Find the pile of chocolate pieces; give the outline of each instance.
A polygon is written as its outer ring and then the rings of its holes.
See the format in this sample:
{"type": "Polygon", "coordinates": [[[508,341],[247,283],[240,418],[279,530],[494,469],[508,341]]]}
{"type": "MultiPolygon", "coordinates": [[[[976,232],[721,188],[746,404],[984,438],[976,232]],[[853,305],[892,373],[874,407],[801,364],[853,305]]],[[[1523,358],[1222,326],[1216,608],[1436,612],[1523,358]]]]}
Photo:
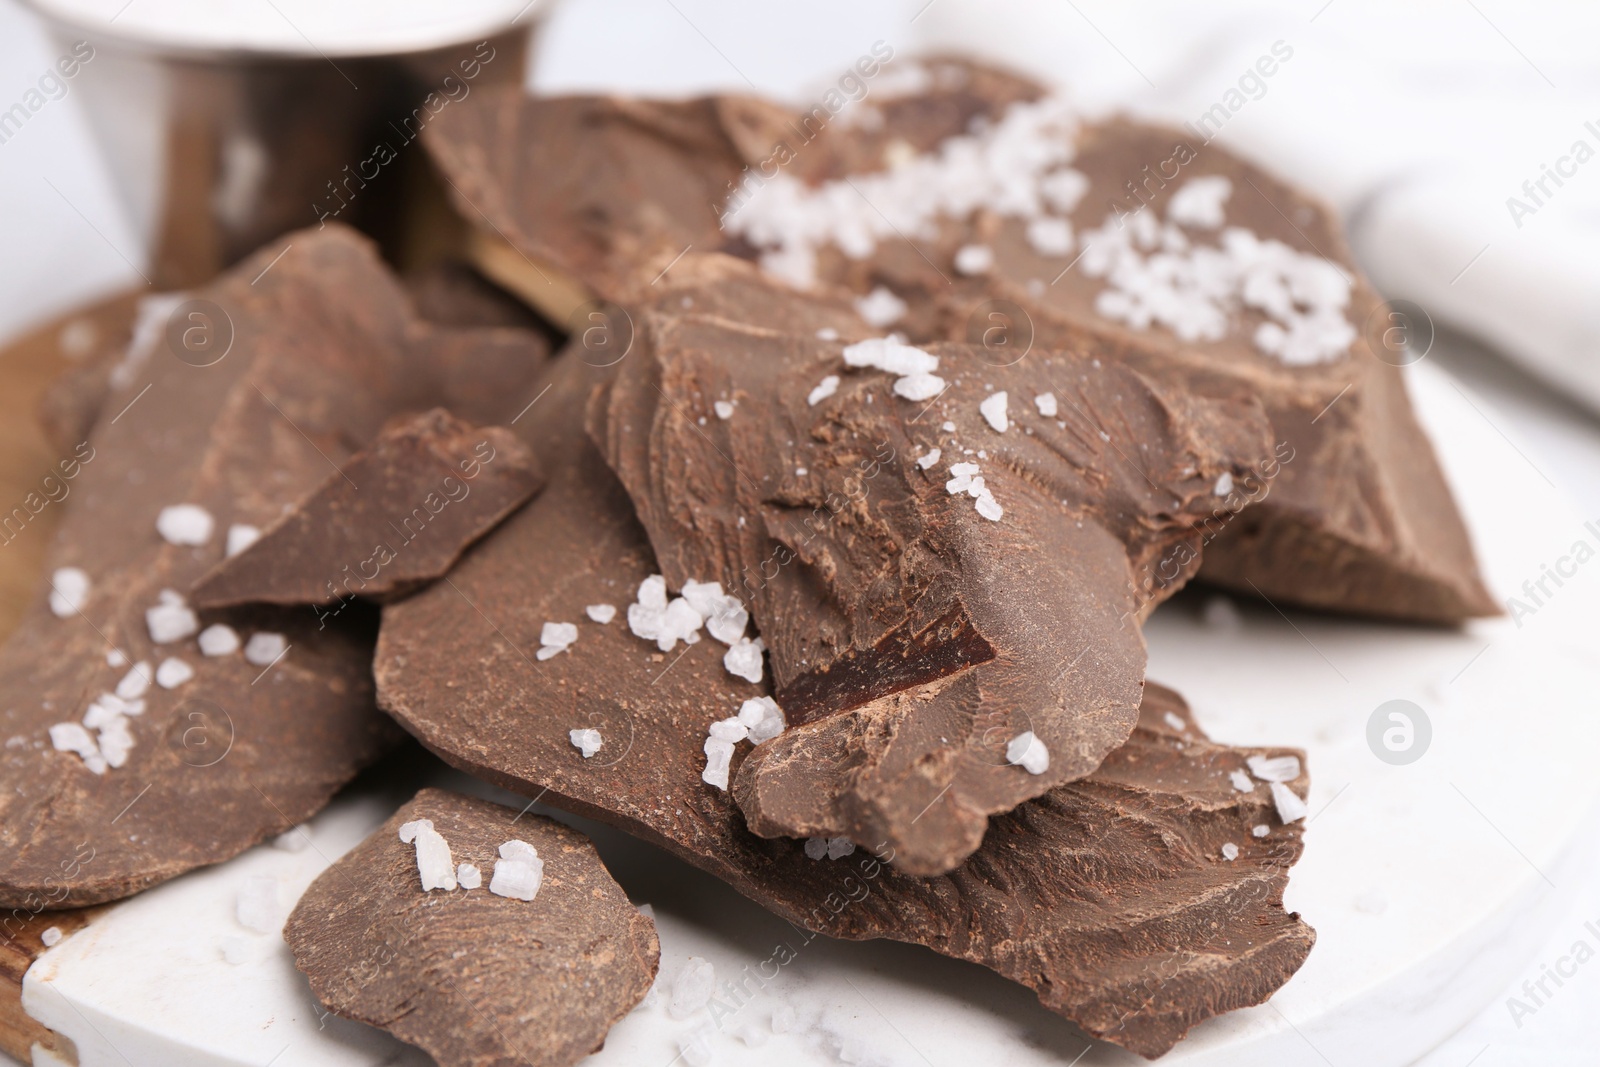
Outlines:
{"type": "MultiPolygon", "coordinates": [[[[1496,612],[1392,356],[1370,332],[1384,305],[1355,269],[1327,209],[1249,163],[1172,131],[1125,120],[1088,122],[1032,81],[962,61],[933,59],[843,114],[803,113],[740,95],[681,101],[476,94],[427,129],[426,148],[470,233],[467,259],[399,278],[360,236],[333,224],[277,240],[200,292],[146,300],[131,343],[59,385],[48,410],[63,447],[91,441],[37,604],[0,656],[0,903],[26,911],[106,902],[232,855],[303,822],[407,732],[455,768],[664,847],[791,922],[836,939],[895,938],[995,969],[1093,1037],[1156,1058],[1205,1018],[1267,1000],[1307,959],[1315,934],[1281,902],[1307,813],[1304,754],[1212,742],[1177,694],[1146,679],[1142,620],[1191,578],[1275,604],[1442,625],[1496,612]],[[199,358],[182,331],[226,330],[199,358]]],[[[647,992],[657,965],[656,937],[575,832],[528,814],[516,858],[538,849],[545,885],[532,899],[467,889],[497,861],[494,806],[428,791],[311,888],[286,930],[299,963],[330,1010],[391,1029],[448,1064],[573,1063],[647,992]],[[479,858],[456,873],[418,841],[438,838],[479,858]]]]}

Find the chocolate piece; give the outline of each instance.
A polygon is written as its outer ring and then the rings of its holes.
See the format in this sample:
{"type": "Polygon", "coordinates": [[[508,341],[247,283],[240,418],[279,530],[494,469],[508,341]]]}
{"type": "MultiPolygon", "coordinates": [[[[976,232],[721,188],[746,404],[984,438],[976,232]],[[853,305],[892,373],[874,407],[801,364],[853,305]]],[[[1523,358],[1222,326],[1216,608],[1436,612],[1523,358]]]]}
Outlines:
{"type": "Polygon", "coordinates": [[[544,332],[544,324],[522,301],[484,277],[467,263],[451,260],[436,263],[405,278],[404,282],[419,316],[434,325],[459,328],[506,328],[544,332]]]}
{"type": "Polygon", "coordinates": [[[1273,461],[1266,420],[1255,400],[1236,387],[1212,393],[1177,388],[1178,375],[1141,375],[1089,338],[1008,366],[993,366],[983,347],[949,344],[891,350],[899,361],[936,357],[944,384],[937,398],[901,399],[894,375],[848,368],[839,343],[656,311],[643,317],[640,339],[606,399],[591,411],[591,432],[628,490],[671,588],[713,580],[748,602],[771,659],[777,699],[794,730],[766,746],[740,775],[739,797],[752,829],[765,836],[823,836],[887,842],[909,874],[941,874],[978,848],[988,817],[1090,772],[1133,729],[1146,663],[1139,619],[1194,569],[1202,523],[1219,514],[1218,479],[1246,481],[1273,461]],[[1007,743],[1030,730],[1049,752],[1048,767],[1035,774],[1007,761],[1007,743]],[[764,790],[746,780],[773,764],[814,777],[811,790],[764,790]],[[812,387],[827,375],[843,376],[833,395],[812,404],[812,387]],[[1178,558],[1163,589],[1144,579],[1178,558]],[[1049,418],[1035,409],[1042,394],[1060,406],[1049,418]]]}
{"type": "Polygon", "coordinates": [[[472,774],[611,823],[682,856],[804,929],[848,939],[893,938],[982,964],[1035,989],[1045,1004],[1099,1037],[1153,1057],[1204,1017],[1263,1001],[1299,967],[1314,939],[1310,929],[1282,909],[1282,888],[1300,849],[1300,825],[1281,826],[1263,788],[1238,794],[1227,780],[1251,752],[1206,743],[1174,695],[1149,685],[1143,724],[1101,770],[994,819],[983,847],[960,868],[936,879],[913,878],[893,868],[889,850],[869,857],[872,841],[840,861],[808,859],[802,842],[751,835],[728,794],[701,781],[707,727],[768,690],[729,675],[716,640],[665,655],[630,633],[621,615],[606,625],[586,619],[587,604],[625,605],[657,565],[624,490],[581,430],[579,406],[609,371],[585,364],[577,346],[553,365],[551,394],[518,428],[537,450],[571,442],[547,489],[468,553],[446,582],[386,607],[375,667],[382,704],[431,749],[472,774]],[[564,654],[537,661],[542,624],[553,619],[576,622],[579,636],[564,654]],[[600,732],[602,747],[586,760],[569,736],[577,728],[600,732]],[[1181,749],[1165,716],[1168,710],[1185,721],[1181,749]],[[1240,859],[1222,860],[1220,846],[1236,841],[1240,859]],[[1272,827],[1264,839],[1251,836],[1256,824],[1272,827]]]}
{"type": "Polygon", "coordinates": [[[86,596],[52,606],[49,585],[39,590],[24,625],[0,653],[0,735],[13,740],[0,751],[0,905],[62,907],[115,899],[199,866],[218,862],[303,821],[396,738],[395,727],[371,702],[372,612],[357,606],[323,628],[310,610],[254,609],[191,615],[171,600],[223,557],[232,525],[269,526],[286,504],[307,494],[398,410],[422,408],[435,388],[412,361],[408,302],[368,243],[342,227],[330,226],[264,249],[199,293],[214,328],[232,332],[221,359],[169,346],[160,334],[129,357],[129,382],[112,395],[92,440],[97,456],[81,467],[45,574],[76,567],[87,577],[86,596]],[[203,651],[194,629],[229,625],[235,634],[213,631],[203,651]],[[175,504],[203,507],[211,528],[192,510],[161,518],[175,504]],[[63,747],[83,749],[97,759],[52,747],[51,727],[58,725],[63,747]],[[142,711],[126,715],[124,701],[143,701],[142,711]]]}
{"type": "Polygon", "coordinates": [[[356,595],[380,601],[403,595],[446,573],[463,551],[533,495],[544,482],[531,450],[503,427],[474,427],[438,408],[423,414],[398,418],[387,424],[372,445],[355,455],[244,550],[216,564],[193,586],[192,601],[202,609],[258,603],[328,605],[356,595]]]}
{"type": "MultiPolygon", "coordinates": [[[[1479,577],[1467,534],[1386,345],[1381,300],[1356,269],[1328,209],[1213,144],[1118,119],[1080,130],[1073,168],[1087,179],[1063,246],[1045,255],[1022,221],[987,204],[966,217],[897,224],[895,235],[846,253],[828,243],[816,250],[813,273],[821,286],[865,296],[882,287],[908,306],[891,325],[916,341],[1004,338],[1011,351],[1064,346],[1085,330],[1097,330],[1134,354],[1170,356],[1234,377],[1263,398],[1285,457],[1272,497],[1208,534],[1204,578],[1282,603],[1439,623],[1499,612],[1479,577]],[[1358,336],[1342,357],[1295,367],[1257,349],[1253,339],[1266,317],[1249,306],[1234,310],[1220,340],[1179,340],[1163,327],[1130,330],[1095,310],[1107,280],[1074,261],[1094,228],[1163,216],[1177,188],[1203,174],[1232,182],[1225,222],[1334,264],[1355,282],[1342,318],[1358,336]],[[956,252],[970,244],[989,250],[993,264],[970,274],[956,268],[956,252]]],[[[613,99],[481,97],[430,129],[429,148],[467,200],[462,213],[504,245],[496,261],[512,275],[538,270],[546,286],[584,285],[614,300],[636,299],[683,248],[719,248],[755,257],[773,246],[752,244],[751,205],[779,182],[812,184],[880,172],[1003,117],[1014,104],[1042,99],[1043,88],[981,65],[943,59],[928,61],[928,92],[861,104],[871,118],[821,124],[762,101],[735,96],[675,105],[613,99]],[[719,187],[720,221],[703,200],[719,187]]],[[[874,203],[857,184],[855,194],[839,185],[845,203],[867,212],[906,206],[874,203]]],[[[1198,226],[1184,240],[1215,242],[1198,226]]]]}
{"type": "Polygon", "coordinates": [[[381,1028],[429,1053],[442,1067],[499,1067],[511,1064],[565,1067],[602,1048],[609,1028],[644,998],[658,970],[659,944],[652,921],[630,903],[583,834],[552,820],[436,789],[424,789],[364,841],[322,873],[302,895],[283,932],[318,1001],[338,1015],[381,1028]],[[423,891],[415,846],[401,841],[401,825],[424,818],[449,846],[452,863],[474,865],[481,873],[481,887],[423,891]],[[496,894],[489,889],[502,846],[514,839],[532,846],[543,864],[542,880],[532,901],[496,894]]]}

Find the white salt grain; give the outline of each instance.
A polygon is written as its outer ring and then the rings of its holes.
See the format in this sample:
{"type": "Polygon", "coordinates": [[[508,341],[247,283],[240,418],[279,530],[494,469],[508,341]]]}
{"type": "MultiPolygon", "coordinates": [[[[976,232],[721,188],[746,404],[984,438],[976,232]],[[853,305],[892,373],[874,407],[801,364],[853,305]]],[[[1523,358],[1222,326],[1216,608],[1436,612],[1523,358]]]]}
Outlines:
{"type": "Polygon", "coordinates": [[[617,612],[616,606],[610,604],[588,605],[585,610],[587,616],[593,621],[602,625],[606,625],[613,621],[617,612]]]}
{"type": "Polygon", "coordinates": [[[1035,396],[1034,403],[1040,415],[1049,418],[1054,418],[1058,413],[1057,400],[1053,393],[1045,393],[1035,396]]]}
{"type": "Polygon", "coordinates": [[[734,412],[734,405],[730,402],[720,400],[713,403],[713,407],[714,411],[718,418],[725,421],[731,419],[734,412]]]}
{"type": "Polygon", "coordinates": [[[724,667],[731,674],[752,683],[759,683],[763,676],[763,660],[764,642],[759,638],[751,640],[741,638],[738,642],[730,646],[723,658],[724,667]]]}
{"type": "Polygon", "coordinates": [[[247,929],[260,933],[273,933],[281,926],[278,879],[270,876],[256,875],[246,879],[236,901],[236,918],[239,924],[247,929]]]}
{"type": "Polygon", "coordinates": [[[961,247],[954,256],[954,266],[957,272],[969,276],[987,274],[994,266],[994,254],[991,248],[985,245],[972,244],[961,247]]]}
{"type": "Polygon", "coordinates": [[[1242,793],[1248,793],[1253,792],[1255,786],[1248,774],[1241,770],[1236,769],[1229,773],[1230,782],[1234,789],[1242,793]]]}
{"type": "Polygon", "coordinates": [[[238,633],[228,625],[218,623],[207,627],[198,635],[198,644],[203,655],[210,657],[232,654],[242,646],[238,633]]]}
{"type": "Polygon", "coordinates": [[[538,858],[536,848],[529,843],[520,839],[509,839],[498,848],[497,853],[502,859],[532,862],[538,858]]]}
{"type": "Polygon", "coordinates": [[[1300,776],[1301,766],[1298,757],[1291,755],[1276,757],[1258,756],[1247,757],[1246,762],[1251,772],[1260,780],[1273,783],[1291,782],[1300,776]]]}
{"type": "Polygon", "coordinates": [[[405,822],[399,827],[398,836],[401,841],[408,844],[414,842],[418,833],[422,829],[433,829],[432,820],[421,819],[405,822]]]}
{"type": "Polygon", "coordinates": [[[76,754],[96,773],[104,773],[106,765],[95,741],[84,726],[75,722],[66,722],[53,725],[49,728],[49,734],[53,748],[57,751],[76,754]],[[97,764],[100,770],[94,770],[97,764]]]}
{"type": "Polygon", "coordinates": [[[1226,497],[1232,492],[1234,483],[1233,478],[1230,472],[1223,472],[1216,481],[1214,487],[1214,494],[1221,497],[1226,497]]]}
{"type": "Polygon", "coordinates": [[[41,932],[40,939],[43,945],[48,948],[53,947],[61,941],[63,937],[63,933],[59,927],[52,926],[41,932]]]}
{"type": "Polygon", "coordinates": [[[113,648],[106,653],[106,662],[108,666],[114,669],[125,666],[128,662],[127,656],[119,649],[113,648]]]}
{"type": "Polygon", "coordinates": [[[916,460],[919,467],[925,470],[937,464],[942,454],[941,449],[937,448],[933,448],[916,460]]]}
{"type": "Polygon", "coordinates": [[[821,340],[828,341],[833,341],[838,340],[840,335],[837,330],[831,327],[824,327],[816,330],[816,337],[821,340]]]}
{"type": "Polygon", "coordinates": [[[980,405],[980,410],[985,420],[996,433],[1005,433],[1009,426],[1007,407],[1008,401],[1007,391],[999,391],[987,397],[980,405]]]}
{"type": "Polygon", "coordinates": [[[1257,824],[1252,829],[1252,835],[1258,838],[1264,838],[1270,833],[1270,827],[1265,824],[1257,824]]]}
{"type": "Polygon", "coordinates": [[[1225,223],[1224,205],[1231,195],[1232,185],[1230,179],[1222,176],[1206,176],[1190,179],[1173,195],[1167,206],[1167,217],[1171,222],[1194,228],[1216,230],[1225,223]]]}
{"type": "Polygon", "coordinates": [[[458,887],[467,890],[472,890],[480,888],[482,884],[482,877],[480,869],[475,865],[468,863],[462,863],[457,866],[456,876],[458,887]]]}
{"type": "Polygon", "coordinates": [[[813,860],[821,860],[827,855],[828,847],[828,839],[823,837],[813,837],[807,839],[803,847],[806,856],[813,860]]]}
{"type": "Polygon", "coordinates": [[[166,601],[146,610],[145,617],[150,638],[154,644],[165,644],[184,639],[196,633],[199,628],[197,615],[180,600],[176,602],[166,601]]]}
{"type": "Polygon", "coordinates": [[[437,889],[456,890],[455,867],[448,843],[434,828],[430,820],[417,820],[415,824],[405,824],[413,827],[416,862],[423,892],[428,892],[437,889]]]}
{"type": "Polygon", "coordinates": [[[713,965],[703,957],[691,956],[673,978],[667,1009],[669,1015],[674,1019],[682,1020],[705,1008],[715,992],[715,970],[713,965]]]}
{"type": "Polygon", "coordinates": [[[1224,858],[1229,861],[1235,861],[1241,852],[1236,844],[1230,842],[1224,843],[1221,847],[1221,853],[1224,858]]]}
{"type": "Polygon", "coordinates": [[[543,861],[537,857],[532,847],[520,841],[513,844],[523,845],[526,851],[519,850],[510,857],[505,856],[507,845],[501,845],[502,858],[496,861],[489,887],[491,893],[504,897],[531,902],[536,896],[542,883],[543,861]]]}
{"type": "Polygon", "coordinates": [[[736,715],[719,721],[713,722],[708,729],[708,737],[736,744],[740,741],[745,740],[748,734],[748,728],[736,715]]]}
{"type": "Polygon", "coordinates": [[[1305,802],[1285,784],[1275,781],[1270,783],[1271,792],[1280,820],[1287,825],[1304,818],[1309,811],[1305,802]]]}
{"type": "Polygon", "coordinates": [[[255,526],[247,524],[234,524],[229,527],[226,537],[225,553],[227,557],[235,556],[255,543],[261,535],[260,529],[255,526]]]}
{"type": "Polygon", "coordinates": [[[894,383],[893,390],[896,395],[913,402],[929,400],[939,395],[945,388],[945,380],[937,375],[925,373],[916,373],[899,378],[894,383]]]}
{"type": "Polygon", "coordinates": [[[1025,731],[1013,738],[1007,745],[1006,756],[1009,763],[1021,766],[1030,773],[1036,775],[1044,773],[1049,768],[1049,752],[1044,743],[1031,731],[1025,731]]]}
{"type": "Polygon", "coordinates": [[[166,689],[173,689],[187,682],[193,678],[195,673],[192,667],[184,661],[175,657],[168,657],[157,668],[155,677],[157,684],[166,689]]]}
{"type": "Polygon", "coordinates": [[[169,544],[195,546],[204,545],[210,540],[215,522],[207,510],[197,505],[189,504],[167,506],[159,512],[156,525],[159,533],[169,544]]]}
{"type": "Polygon", "coordinates": [[[840,383],[840,377],[836,375],[826,375],[808,395],[808,404],[813,406],[834,395],[840,383]]]}
{"type": "Polygon", "coordinates": [[[744,700],[738,715],[739,721],[747,727],[749,740],[758,745],[779,736],[786,727],[786,719],[781,709],[773,698],[766,696],[744,700]]]}
{"type": "Polygon", "coordinates": [[[1168,711],[1164,715],[1164,720],[1168,726],[1177,731],[1182,732],[1186,732],[1187,728],[1187,724],[1184,719],[1173,712],[1168,711]]]}
{"type": "Polygon", "coordinates": [[[826,843],[826,855],[831,860],[836,860],[853,853],[856,849],[856,845],[843,836],[828,839],[826,843]]]}
{"type": "Polygon", "coordinates": [[[90,579],[85,571],[76,567],[63,567],[54,571],[51,577],[52,591],[49,598],[51,612],[58,617],[68,617],[80,611],[88,601],[91,587],[90,579]]]}
{"type": "Polygon", "coordinates": [[[141,660],[132,667],[116,685],[116,696],[125,701],[138,699],[148,691],[152,678],[152,665],[147,661],[141,660]]]}
{"type": "Polygon", "coordinates": [[[249,663],[264,667],[269,666],[286,653],[288,645],[283,634],[263,631],[252,634],[244,647],[244,657],[249,663]]]}
{"type": "Polygon", "coordinates": [[[734,750],[734,742],[709,735],[702,746],[707,759],[707,764],[701,775],[703,781],[725,792],[728,787],[730,763],[734,750]]]}
{"type": "Polygon", "coordinates": [[[541,646],[536,655],[539,660],[544,661],[568,649],[577,640],[578,632],[575,624],[563,622],[545,622],[542,627],[540,640],[541,646]]]}
{"type": "Polygon", "coordinates": [[[1031,247],[1042,256],[1053,257],[1063,257],[1070,254],[1074,246],[1074,237],[1070,222],[1066,219],[1054,217],[1042,217],[1029,222],[1026,229],[1026,237],[1031,247]]]}
{"type": "Polygon", "coordinates": [[[855,301],[855,307],[858,313],[868,324],[878,328],[885,328],[901,320],[909,308],[907,303],[899,298],[891,291],[883,286],[877,286],[866,296],[855,301]]]}
{"type": "Polygon", "coordinates": [[[598,730],[589,728],[570,729],[569,734],[570,742],[574,747],[578,748],[585,759],[591,758],[601,749],[603,742],[602,737],[598,730]]]}

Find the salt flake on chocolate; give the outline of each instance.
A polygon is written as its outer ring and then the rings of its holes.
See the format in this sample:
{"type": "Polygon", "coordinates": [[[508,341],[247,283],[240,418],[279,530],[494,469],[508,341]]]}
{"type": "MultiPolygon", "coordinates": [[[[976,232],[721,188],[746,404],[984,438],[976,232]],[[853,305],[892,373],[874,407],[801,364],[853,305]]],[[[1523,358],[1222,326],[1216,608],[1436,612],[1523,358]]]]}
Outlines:
{"type": "Polygon", "coordinates": [[[80,611],[88,601],[91,585],[89,577],[85,571],[76,567],[62,567],[53,572],[50,581],[52,589],[49,599],[51,612],[58,617],[68,617],[80,611]]]}

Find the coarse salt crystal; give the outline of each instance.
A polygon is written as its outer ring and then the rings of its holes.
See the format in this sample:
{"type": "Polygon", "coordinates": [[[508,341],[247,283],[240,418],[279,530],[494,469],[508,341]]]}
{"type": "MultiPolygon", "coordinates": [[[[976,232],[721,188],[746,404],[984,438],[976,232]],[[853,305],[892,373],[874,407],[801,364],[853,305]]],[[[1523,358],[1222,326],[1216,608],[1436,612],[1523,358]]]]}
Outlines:
{"type": "Polygon", "coordinates": [[[108,666],[114,669],[125,666],[128,662],[128,657],[119,649],[113,648],[107,652],[105,659],[108,666]]]}
{"type": "Polygon", "coordinates": [[[703,957],[691,956],[673,978],[667,1010],[672,1019],[682,1020],[706,1007],[715,992],[715,970],[713,965],[703,957]]]}
{"type": "Polygon", "coordinates": [[[989,490],[985,489],[976,497],[975,509],[981,516],[991,521],[1000,521],[1004,513],[1002,508],[989,490]]]}
{"type": "Polygon", "coordinates": [[[231,654],[242,646],[238,633],[228,625],[218,623],[208,626],[198,635],[198,644],[203,655],[213,657],[231,654]]]}
{"type": "Polygon", "coordinates": [[[171,643],[188,637],[196,633],[199,628],[198,618],[193,611],[180,601],[176,602],[165,601],[146,610],[145,617],[150,638],[157,645],[171,643]]]}
{"type": "Polygon", "coordinates": [[[1293,781],[1300,776],[1301,766],[1298,757],[1291,755],[1276,757],[1258,756],[1247,757],[1246,762],[1251,772],[1260,780],[1272,783],[1280,783],[1293,781]]]}
{"type": "Polygon", "coordinates": [[[925,470],[930,468],[938,462],[942,454],[941,449],[937,448],[932,448],[927,452],[916,460],[919,467],[925,470]]]}
{"type": "Polygon", "coordinates": [[[1234,769],[1229,775],[1230,782],[1234,789],[1242,793],[1254,792],[1255,784],[1243,770],[1234,769]]]}
{"type": "Polygon", "coordinates": [[[1177,731],[1184,732],[1187,730],[1187,724],[1183,718],[1173,712],[1169,711],[1164,714],[1164,720],[1168,726],[1177,731]]]}
{"type": "MultiPolygon", "coordinates": [[[[496,861],[489,887],[491,893],[504,897],[531,902],[536,896],[542,883],[543,861],[534,855],[503,858],[496,861]]],[[[529,845],[529,852],[533,851],[529,845]]]]}
{"type": "Polygon", "coordinates": [[[1007,746],[1006,755],[1008,763],[1021,766],[1030,773],[1036,775],[1044,773],[1049,768],[1049,752],[1044,743],[1031,731],[1024,731],[1011,739],[1007,746]]]}
{"type": "Polygon", "coordinates": [[[115,687],[116,696],[126,701],[139,699],[148,691],[152,678],[152,665],[147,661],[142,660],[132,666],[115,687]]]}
{"type": "Polygon", "coordinates": [[[1233,843],[1229,842],[1223,844],[1220,851],[1225,860],[1232,861],[1236,860],[1240,853],[1239,847],[1233,843]]]}
{"type": "Polygon", "coordinates": [[[1167,206],[1167,218],[1174,223],[1195,228],[1215,230],[1225,223],[1224,205],[1231,195],[1232,182],[1225,176],[1205,176],[1191,179],[1175,192],[1167,206]]]}
{"type": "Polygon", "coordinates": [[[766,696],[744,700],[737,718],[747,727],[749,740],[758,745],[779,736],[786,727],[786,719],[781,709],[773,698],[766,696]]]}
{"type": "Polygon", "coordinates": [[[1264,838],[1270,833],[1270,827],[1265,824],[1257,824],[1252,829],[1252,835],[1258,838],[1264,838]]]}
{"type": "Polygon", "coordinates": [[[536,847],[520,839],[510,839],[500,845],[497,852],[502,859],[530,862],[538,858],[536,847]]]}
{"type": "Polygon", "coordinates": [[[834,395],[840,383],[840,377],[836,375],[826,375],[808,395],[808,405],[813,406],[834,395]]]}
{"type": "Polygon", "coordinates": [[[853,853],[856,849],[856,845],[843,836],[828,839],[826,843],[826,855],[831,860],[836,860],[853,853]]]}
{"type": "Polygon", "coordinates": [[[52,613],[58,617],[68,617],[80,611],[88,601],[91,587],[90,579],[85,571],[76,567],[62,567],[54,571],[51,577],[52,590],[48,600],[52,613]]]}
{"type": "Polygon", "coordinates": [[[955,254],[953,263],[957,272],[969,276],[987,274],[994,266],[994,254],[991,248],[985,245],[971,244],[962,247],[955,254]]]}
{"type": "Polygon", "coordinates": [[[1043,393],[1035,397],[1034,402],[1040,415],[1049,418],[1054,418],[1058,413],[1057,399],[1053,393],[1043,393]]]}
{"type": "Polygon", "coordinates": [[[618,610],[611,604],[597,604],[587,606],[585,610],[587,617],[598,624],[605,625],[613,621],[618,610]]]}
{"type": "Polygon", "coordinates": [[[40,936],[41,943],[48,948],[53,947],[61,941],[64,935],[60,928],[56,926],[51,926],[42,932],[40,936]]]}
{"type": "Polygon", "coordinates": [[[544,622],[541,632],[541,647],[536,654],[539,661],[547,660],[569,648],[577,640],[578,632],[575,624],[563,622],[544,622]]]}
{"type": "Polygon", "coordinates": [[[457,866],[456,877],[458,886],[465,890],[472,890],[480,888],[482,884],[482,876],[481,871],[476,865],[469,863],[462,863],[457,866]]]}
{"type": "Polygon", "coordinates": [[[708,736],[703,745],[703,750],[707,758],[707,764],[701,775],[703,781],[725,792],[728,787],[730,765],[734,750],[734,742],[713,736],[708,736]]]}
{"type": "Polygon", "coordinates": [[[828,341],[834,341],[838,340],[840,335],[837,330],[831,327],[823,327],[816,330],[816,337],[821,340],[828,341]]]}
{"type": "Polygon", "coordinates": [[[1308,808],[1305,802],[1285,784],[1274,781],[1269,784],[1272,795],[1280,820],[1287,825],[1303,818],[1308,814],[1308,808]]]}
{"type": "Polygon", "coordinates": [[[1006,391],[999,391],[989,396],[980,403],[980,410],[985,420],[996,433],[1005,433],[1009,426],[1008,411],[1007,413],[1008,396],[1006,391]]]}
{"type": "Polygon", "coordinates": [[[1225,497],[1232,492],[1234,483],[1231,472],[1223,472],[1217,479],[1214,486],[1214,494],[1218,496],[1225,497]]]}
{"type": "Polygon", "coordinates": [[[1040,255],[1050,257],[1063,257],[1070,254],[1074,246],[1074,237],[1070,222],[1066,219],[1054,217],[1043,217],[1029,221],[1026,228],[1026,237],[1030,246],[1040,255]]]}
{"type": "Polygon", "coordinates": [[[946,384],[944,379],[935,374],[917,373],[898,378],[893,385],[893,390],[896,395],[913,402],[918,402],[931,399],[939,395],[944,389],[946,384]]]}
{"type": "Polygon", "coordinates": [[[422,829],[433,829],[432,820],[420,819],[403,823],[399,828],[398,835],[401,841],[408,844],[414,842],[418,833],[422,829]]]}
{"type": "Polygon", "coordinates": [[[760,683],[763,675],[763,658],[764,644],[760,638],[750,640],[741,638],[738,642],[730,646],[723,658],[724,667],[729,673],[752,683],[760,683]]]}
{"type": "Polygon", "coordinates": [[[455,867],[448,843],[433,827],[431,820],[417,820],[402,827],[402,835],[407,825],[413,828],[416,863],[422,890],[427,892],[437,889],[452,891],[456,889],[455,867]]]}
{"type": "Polygon", "coordinates": [[[253,525],[245,524],[234,524],[229,527],[226,537],[225,553],[228,558],[236,555],[253,545],[262,536],[259,528],[253,525]]]}
{"type": "Polygon", "coordinates": [[[876,287],[867,295],[855,301],[855,307],[858,313],[869,325],[878,328],[885,328],[901,320],[908,309],[908,305],[887,288],[881,285],[876,287]]]}
{"type": "Polygon", "coordinates": [[[157,667],[155,677],[157,684],[166,689],[173,689],[187,682],[193,678],[195,673],[192,667],[184,661],[175,657],[168,657],[157,667]]]}
{"type": "Polygon", "coordinates": [[[591,758],[601,749],[603,742],[602,737],[598,730],[591,728],[578,728],[569,731],[569,740],[574,747],[578,748],[585,759],[591,758]]]}
{"type": "Polygon", "coordinates": [[[91,756],[100,759],[98,747],[93,738],[82,724],[74,722],[65,722],[52,725],[49,729],[49,734],[53,748],[57,751],[77,754],[87,762],[91,756]]]}
{"type": "Polygon", "coordinates": [[[252,664],[264,667],[271,665],[286,653],[288,647],[286,639],[281,633],[263,631],[252,634],[244,646],[244,658],[252,664]]]}
{"type": "Polygon", "coordinates": [[[731,418],[734,412],[734,406],[731,402],[719,400],[713,403],[713,407],[714,411],[718,418],[725,421],[731,418]]]}
{"type": "Polygon", "coordinates": [[[813,837],[806,840],[803,849],[806,856],[815,861],[819,861],[826,857],[828,849],[828,839],[824,837],[813,837]]]}
{"type": "Polygon", "coordinates": [[[201,506],[190,504],[179,504],[166,507],[159,512],[156,523],[159,534],[169,543],[175,545],[200,546],[210,541],[214,526],[214,521],[210,513],[201,506]]]}
{"type": "Polygon", "coordinates": [[[897,375],[932,374],[938,367],[940,359],[930,353],[905,343],[896,336],[863,340],[845,347],[841,353],[847,366],[855,368],[873,368],[897,375]]]}

